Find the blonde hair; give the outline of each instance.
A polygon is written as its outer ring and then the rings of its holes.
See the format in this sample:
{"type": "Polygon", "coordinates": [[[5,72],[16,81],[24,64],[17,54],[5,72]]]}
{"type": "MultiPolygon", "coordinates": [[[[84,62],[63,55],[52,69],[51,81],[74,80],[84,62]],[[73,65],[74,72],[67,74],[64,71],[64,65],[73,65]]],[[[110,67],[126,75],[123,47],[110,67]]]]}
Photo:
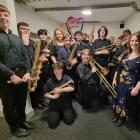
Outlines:
{"type": "Polygon", "coordinates": [[[5,6],[0,4],[0,12],[5,12],[9,14],[10,16],[10,12],[9,9],[5,6]]]}
{"type": "Polygon", "coordinates": [[[72,40],[72,39],[71,35],[67,34],[65,34],[63,38],[63,40],[68,39],[72,40]]]}
{"type": "MultiPolygon", "coordinates": [[[[140,31],[133,33],[131,36],[132,39],[132,36],[136,36],[140,46],[140,31]]],[[[132,51],[130,44],[129,42],[129,47],[128,51],[129,49],[128,53],[130,54],[132,51]]],[[[131,39],[130,40],[131,42],[131,39]]],[[[140,52],[140,49],[139,50],[140,52]]]]}
{"type": "Polygon", "coordinates": [[[83,53],[88,53],[90,56],[90,50],[88,49],[84,49],[81,51],[81,55],[85,54],[83,53]]]}
{"type": "Polygon", "coordinates": [[[62,40],[65,34],[64,31],[65,30],[61,27],[59,27],[54,30],[53,40],[51,42],[53,46],[57,46],[57,40],[58,42],[56,35],[56,31],[60,31],[62,34],[62,40]]]}

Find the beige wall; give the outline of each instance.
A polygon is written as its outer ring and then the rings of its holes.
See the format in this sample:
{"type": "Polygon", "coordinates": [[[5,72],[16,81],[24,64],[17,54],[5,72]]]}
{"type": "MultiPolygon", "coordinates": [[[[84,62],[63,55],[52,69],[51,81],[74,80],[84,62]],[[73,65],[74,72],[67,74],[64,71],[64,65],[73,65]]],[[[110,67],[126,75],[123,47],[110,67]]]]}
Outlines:
{"type": "MultiPolygon", "coordinates": [[[[95,33],[94,34],[96,39],[98,36],[98,34],[97,33],[99,28],[103,25],[107,27],[108,29],[108,37],[113,36],[117,37],[122,33],[123,29],[120,28],[120,22],[115,23],[117,22],[112,22],[108,23],[96,23],[95,26],[95,33]]],[[[87,23],[89,24],[84,24],[83,31],[83,32],[90,33],[91,33],[92,25],[92,23],[87,23]]]]}
{"type": "Polygon", "coordinates": [[[140,31],[140,12],[136,12],[130,17],[129,18],[125,23],[125,27],[131,30],[132,32],[133,33],[137,31],[140,31]]]}
{"type": "Polygon", "coordinates": [[[45,15],[45,16],[38,13],[35,13],[33,9],[23,5],[21,5],[15,2],[15,7],[17,19],[17,22],[19,22],[23,21],[29,23],[31,31],[36,33],[38,29],[42,28],[46,28],[49,32],[53,32],[56,27],[59,26],[59,22],[58,24],[56,21],[45,15]]]}
{"type": "Polygon", "coordinates": [[[10,11],[10,20],[11,20],[10,24],[10,28],[13,32],[13,33],[17,34],[17,30],[16,25],[17,24],[16,17],[15,8],[14,1],[12,0],[0,0],[0,3],[6,6],[10,11]]]}

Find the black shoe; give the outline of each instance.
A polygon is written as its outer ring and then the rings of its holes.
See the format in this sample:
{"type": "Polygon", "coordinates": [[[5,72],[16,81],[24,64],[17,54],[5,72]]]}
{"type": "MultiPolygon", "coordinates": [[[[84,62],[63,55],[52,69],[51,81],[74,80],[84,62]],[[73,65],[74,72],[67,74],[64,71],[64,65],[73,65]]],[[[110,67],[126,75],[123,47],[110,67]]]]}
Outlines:
{"type": "Polygon", "coordinates": [[[41,104],[36,104],[38,105],[34,105],[33,108],[40,109],[44,108],[43,107],[43,105],[41,104]]]}
{"type": "Polygon", "coordinates": [[[112,119],[112,122],[117,122],[119,118],[120,117],[116,116],[112,119]]]}
{"type": "Polygon", "coordinates": [[[119,118],[116,124],[117,128],[118,127],[122,126],[123,122],[123,119],[121,118],[119,118]]]}
{"type": "Polygon", "coordinates": [[[48,107],[48,103],[44,102],[40,104],[43,106],[41,107],[48,107]]]}
{"type": "Polygon", "coordinates": [[[116,114],[112,120],[112,122],[117,122],[119,118],[119,114],[116,114]]]}
{"type": "Polygon", "coordinates": [[[16,136],[17,137],[25,137],[30,135],[29,131],[25,130],[27,129],[21,128],[20,127],[14,130],[12,130],[12,134],[16,136]]]}
{"type": "Polygon", "coordinates": [[[36,126],[34,126],[36,125],[31,122],[28,122],[26,121],[22,123],[21,124],[20,126],[25,129],[35,129],[36,126]]]}

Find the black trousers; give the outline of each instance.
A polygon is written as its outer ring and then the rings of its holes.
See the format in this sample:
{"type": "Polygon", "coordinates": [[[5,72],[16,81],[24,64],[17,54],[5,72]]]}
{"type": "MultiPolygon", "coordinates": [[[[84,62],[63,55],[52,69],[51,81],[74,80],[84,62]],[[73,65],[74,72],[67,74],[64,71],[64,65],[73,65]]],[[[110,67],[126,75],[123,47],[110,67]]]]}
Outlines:
{"type": "Polygon", "coordinates": [[[44,100],[44,83],[43,78],[41,73],[40,78],[37,83],[37,87],[36,87],[35,91],[30,93],[31,102],[33,109],[35,107],[39,104],[41,104],[44,100]]]}
{"type": "Polygon", "coordinates": [[[25,121],[26,119],[25,108],[26,104],[27,92],[27,83],[20,84],[18,85],[4,83],[6,84],[2,85],[1,84],[0,90],[1,94],[0,98],[1,97],[3,107],[3,111],[5,119],[10,127],[12,128],[17,127],[21,124],[20,123],[25,121]],[[3,89],[2,87],[3,85],[3,89]]]}
{"type": "Polygon", "coordinates": [[[92,106],[92,101],[99,98],[99,91],[97,85],[88,86],[86,85],[84,86],[83,84],[80,88],[81,100],[81,104],[84,110],[85,109],[90,109],[92,106]]]}
{"type": "Polygon", "coordinates": [[[71,95],[72,99],[74,98],[75,99],[80,98],[79,94],[78,93],[78,76],[76,72],[77,66],[75,66],[70,70],[66,70],[68,69],[64,68],[64,73],[71,77],[74,82],[75,88],[75,89],[71,95]]]}
{"type": "Polygon", "coordinates": [[[48,111],[48,116],[47,121],[50,128],[52,129],[56,128],[59,124],[62,118],[66,124],[70,125],[74,122],[76,115],[74,110],[72,106],[72,104],[70,104],[65,106],[60,107],[60,106],[58,107],[57,105],[56,110],[53,106],[53,110],[51,107],[48,111]]]}
{"type": "Polygon", "coordinates": [[[132,121],[136,119],[138,116],[140,111],[138,110],[140,110],[139,106],[140,108],[139,103],[139,93],[137,96],[133,96],[129,95],[127,98],[127,103],[126,104],[128,112],[128,121],[131,121],[132,119],[132,121]]]}
{"type": "Polygon", "coordinates": [[[36,87],[35,91],[30,93],[31,103],[33,108],[37,107],[39,105],[37,104],[42,104],[44,101],[44,86],[46,82],[50,77],[51,76],[51,72],[46,70],[50,70],[49,69],[46,65],[44,66],[43,64],[43,68],[40,70],[42,71],[40,75],[39,74],[40,78],[37,83],[37,87],[36,87]]]}

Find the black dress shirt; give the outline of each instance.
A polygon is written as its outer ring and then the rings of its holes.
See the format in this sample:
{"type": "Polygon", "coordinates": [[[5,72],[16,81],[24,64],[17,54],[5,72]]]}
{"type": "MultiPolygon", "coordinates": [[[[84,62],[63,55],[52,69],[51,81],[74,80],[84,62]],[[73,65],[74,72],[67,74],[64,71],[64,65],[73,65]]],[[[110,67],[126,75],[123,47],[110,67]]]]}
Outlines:
{"type": "Polygon", "coordinates": [[[81,84],[86,86],[86,85],[90,86],[94,84],[96,84],[95,78],[96,80],[95,76],[96,77],[95,75],[96,74],[91,71],[92,69],[90,65],[88,64],[86,64],[82,62],[78,65],[77,69],[77,73],[79,77],[80,82],[81,84]]]}
{"type": "MultiPolygon", "coordinates": [[[[93,43],[93,49],[94,47],[93,51],[94,53],[94,50],[107,46],[111,44],[110,42],[111,41],[106,38],[102,39],[96,39],[93,43]]],[[[95,56],[96,61],[101,65],[103,66],[107,66],[108,64],[109,59],[110,55],[108,54],[106,55],[103,54],[95,56]]]]}
{"type": "MultiPolygon", "coordinates": [[[[62,95],[57,99],[50,99],[50,108],[53,109],[57,109],[63,107],[69,106],[70,104],[70,107],[72,102],[71,99],[72,101],[71,97],[71,93],[62,93],[62,95]]],[[[50,78],[47,82],[45,86],[45,92],[49,92],[53,90],[53,89],[62,85],[71,80],[73,80],[67,75],[63,75],[61,80],[56,79],[56,77],[54,76],[50,78]]],[[[75,85],[70,85],[73,86],[75,85]]]]}
{"type": "Polygon", "coordinates": [[[21,67],[25,69],[25,72],[30,72],[30,68],[31,68],[28,55],[27,56],[27,51],[21,40],[17,35],[11,33],[10,29],[8,33],[4,32],[1,28],[0,30],[0,80],[4,78],[9,79],[11,75],[13,75],[15,72],[17,68],[17,67],[21,67]]]}

